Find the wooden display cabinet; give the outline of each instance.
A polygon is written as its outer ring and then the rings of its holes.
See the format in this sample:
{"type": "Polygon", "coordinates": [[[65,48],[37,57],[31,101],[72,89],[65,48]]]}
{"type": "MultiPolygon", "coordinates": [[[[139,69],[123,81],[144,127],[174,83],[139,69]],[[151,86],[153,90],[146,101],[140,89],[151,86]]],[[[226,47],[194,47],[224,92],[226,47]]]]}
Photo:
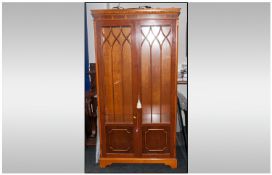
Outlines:
{"type": "Polygon", "coordinates": [[[173,168],[177,168],[176,149],[176,137],[177,85],[178,19],[180,12],[180,8],[164,8],[160,9],[121,9],[99,10],[92,10],[92,14],[94,18],[95,42],[95,49],[96,55],[98,106],[100,129],[101,146],[100,165],[103,168],[113,163],[163,163],[173,168]]]}

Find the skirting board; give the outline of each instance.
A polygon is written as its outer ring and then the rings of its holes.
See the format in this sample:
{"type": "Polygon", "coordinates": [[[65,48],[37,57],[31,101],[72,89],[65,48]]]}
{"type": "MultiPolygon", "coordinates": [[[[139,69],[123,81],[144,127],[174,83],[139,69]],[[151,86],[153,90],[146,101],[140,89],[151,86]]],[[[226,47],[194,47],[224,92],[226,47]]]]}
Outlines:
{"type": "Polygon", "coordinates": [[[103,168],[104,168],[112,164],[113,163],[122,163],[139,164],[137,163],[144,164],[164,164],[170,166],[172,168],[177,168],[177,159],[175,158],[102,158],[101,156],[100,161],[100,167],[103,168]]]}

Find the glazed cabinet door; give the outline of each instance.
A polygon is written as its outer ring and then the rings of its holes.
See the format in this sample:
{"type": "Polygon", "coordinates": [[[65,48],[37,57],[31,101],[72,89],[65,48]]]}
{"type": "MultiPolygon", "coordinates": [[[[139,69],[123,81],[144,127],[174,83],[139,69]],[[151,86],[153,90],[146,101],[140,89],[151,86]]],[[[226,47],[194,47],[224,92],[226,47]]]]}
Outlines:
{"type": "Polygon", "coordinates": [[[105,157],[133,157],[137,148],[135,139],[136,115],[136,104],[137,98],[135,86],[137,76],[135,73],[136,71],[134,53],[133,48],[134,50],[134,28],[132,24],[128,22],[97,22],[96,25],[97,61],[99,81],[99,101],[100,119],[102,154],[105,157]]]}
{"type": "Polygon", "coordinates": [[[176,20],[146,20],[137,24],[139,45],[139,69],[140,75],[139,79],[140,85],[139,89],[140,93],[140,100],[142,107],[140,111],[141,117],[141,144],[143,156],[174,156],[175,152],[175,125],[176,115],[175,116],[176,83],[176,20]]]}

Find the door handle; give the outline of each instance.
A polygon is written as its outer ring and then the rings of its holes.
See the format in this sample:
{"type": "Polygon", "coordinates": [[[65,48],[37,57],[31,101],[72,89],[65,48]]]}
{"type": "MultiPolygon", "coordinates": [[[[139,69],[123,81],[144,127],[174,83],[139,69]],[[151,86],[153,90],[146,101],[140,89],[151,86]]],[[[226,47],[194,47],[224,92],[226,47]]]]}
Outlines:
{"type": "Polygon", "coordinates": [[[142,107],[142,105],[140,99],[138,97],[137,105],[137,109],[141,109],[142,107]]]}

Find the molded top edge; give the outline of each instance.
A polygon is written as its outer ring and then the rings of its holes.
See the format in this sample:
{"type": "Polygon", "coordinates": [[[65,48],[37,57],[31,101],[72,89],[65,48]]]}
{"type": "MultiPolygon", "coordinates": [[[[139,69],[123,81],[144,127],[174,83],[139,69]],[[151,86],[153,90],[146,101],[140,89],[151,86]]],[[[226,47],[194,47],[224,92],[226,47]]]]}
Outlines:
{"type": "Polygon", "coordinates": [[[181,10],[180,8],[152,8],[146,9],[132,8],[130,9],[98,9],[92,10],[91,9],[92,15],[101,14],[99,15],[108,14],[179,14],[181,10]]]}

